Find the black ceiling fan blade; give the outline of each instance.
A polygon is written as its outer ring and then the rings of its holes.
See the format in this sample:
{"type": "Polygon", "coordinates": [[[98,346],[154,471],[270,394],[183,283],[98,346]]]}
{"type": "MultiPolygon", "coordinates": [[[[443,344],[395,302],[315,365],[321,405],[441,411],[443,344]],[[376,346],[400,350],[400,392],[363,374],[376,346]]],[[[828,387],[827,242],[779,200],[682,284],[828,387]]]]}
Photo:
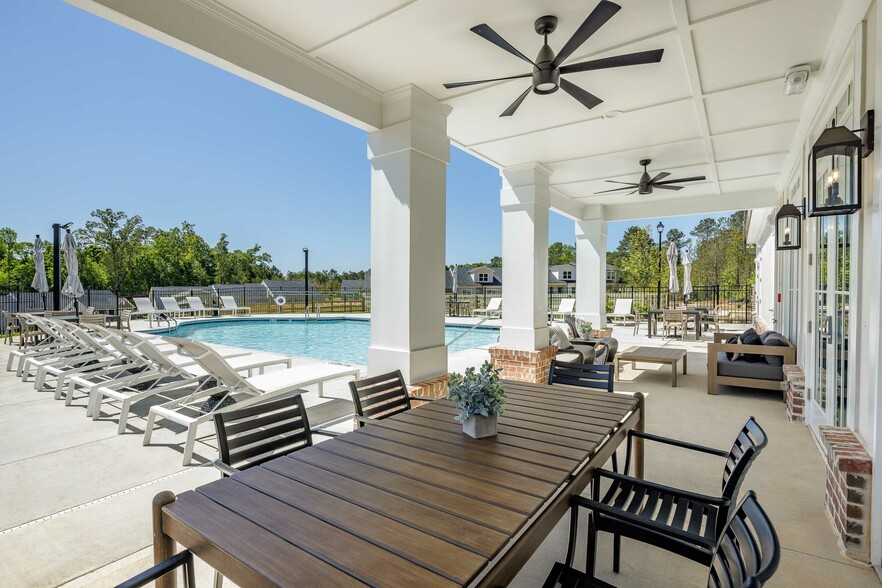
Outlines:
{"type": "Polygon", "coordinates": [[[673,184],[677,183],[681,183],[706,180],[706,176],[696,176],[692,177],[674,179],[656,183],[655,185],[673,184]]]}
{"type": "Polygon", "coordinates": [[[615,183],[630,186],[639,186],[639,183],[628,182],[624,182],[611,180],[604,180],[608,183],[615,183]]]}
{"type": "Polygon", "coordinates": [[[600,191],[593,193],[596,195],[617,192],[626,191],[631,189],[635,186],[631,186],[629,187],[624,187],[616,188],[608,190],[600,191]]]}
{"type": "Polygon", "coordinates": [[[534,62],[519,51],[493,30],[490,26],[484,23],[471,27],[471,31],[504,50],[534,65],[534,62]]]}
{"type": "Polygon", "coordinates": [[[635,190],[627,194],[629,196],[634,194],[638,192],[640,190],[635,190]]]}
{"type": "Polygon", "coordinates": [[[550,65],[552,69],[556,68],[562,64],[566,59],[620,10],[621,6],[607,0],[602,0],[589,15],[558,53],[550,65]]]}
{"type": "Polygon", "coordinates": [[[560,72],[564,74],[620,67],[652,63],[656,63],[661,61],[664,49],[657,49],[610,57],[593,60],[562,66],[560,68],[560,72]]]}
{"type": "Polygon", "coordinates": [[[661,180],[670,175],[670,173],[668,172],[660,172],[654,177],[650,180],[649,184],[654,184],[660,180],[661,180]]]}
{"type": "Polygon", "coordinates": [[[532,89],[532,86],[530,86],[499,116],[502,117],[512,116],[527,96],[532,89]]]}
{"type": "Polygon", "coordinates": [[[445,88],[450,89],[474,85],[492,82],[509,80],[522,78],[531,77],[531,73],[524,74],[499,78],[482,80],[471,81],[451,83],[445,83],[443,84],[445,88]]]}
{"type": "Polygon", "coordinates": [[[569,94],[587,108],[592,109],[604,101],[587,91],[565,79],[561,78],[560,81],[560,88],[569,94]]]}
{"type": "Polygon", "coordinates": [[[652,184],[653,189],[654,188],[670,190],[680,190],[684,187],[682,186],[677,186],[665,184],[652,184]]]}

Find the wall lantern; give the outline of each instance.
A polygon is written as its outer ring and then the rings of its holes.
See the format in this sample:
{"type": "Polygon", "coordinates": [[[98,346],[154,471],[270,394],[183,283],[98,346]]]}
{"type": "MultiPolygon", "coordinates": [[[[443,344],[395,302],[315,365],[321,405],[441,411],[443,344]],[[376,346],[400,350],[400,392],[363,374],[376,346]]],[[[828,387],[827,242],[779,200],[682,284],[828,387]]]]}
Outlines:
{"type": "Polygon", "coordinates": [[[776,240],[775,244],[776,250],[798,250],[801,246],[801,221],[804,214],[799,210],[805,206],[799,207],[788,203],[783,205],[776,215],[776,240]]]}
{"type": "Polygon", "coordinates": [[[873,110],[866,113],[861,122],[863,126],[859,135],[845,127],[835,125],[824,130],[812,148],[811,166],[812,189],[809,216],[819,216],[852,214],[861,208],[861,160],[873,151],[873,110]]]}

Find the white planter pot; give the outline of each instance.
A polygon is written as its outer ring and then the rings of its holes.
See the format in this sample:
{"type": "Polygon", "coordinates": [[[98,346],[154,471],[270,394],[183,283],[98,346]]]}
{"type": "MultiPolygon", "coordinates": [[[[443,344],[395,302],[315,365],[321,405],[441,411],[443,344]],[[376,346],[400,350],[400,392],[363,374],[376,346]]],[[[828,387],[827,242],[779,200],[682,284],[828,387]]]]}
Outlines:
{"type": "Polygon", "coordinates": [[[497,421],[498,417],[496,415],[485,417],[476,415],[462,420],[463,432],[468,435],[476,439],[494,436],[497,434],[497,421]]]}

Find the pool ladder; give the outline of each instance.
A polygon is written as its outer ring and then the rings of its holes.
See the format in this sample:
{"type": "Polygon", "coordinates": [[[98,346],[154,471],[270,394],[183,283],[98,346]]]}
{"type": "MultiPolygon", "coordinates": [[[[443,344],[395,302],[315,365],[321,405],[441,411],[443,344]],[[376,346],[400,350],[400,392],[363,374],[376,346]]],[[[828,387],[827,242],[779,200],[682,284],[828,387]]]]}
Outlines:
{"type": "Polygon", "coordinates": [[[461,338],[465,336],[474,330],[488,320],[492,318],[498,318],[494,316],[488,316],[486,317],[470,327],[469,329],[457,336],[449,342],[445,344],[448,347],[461,338]]]}
{"type": "MultiPolygon", "coordinates": [[[[320,320],[321,318],[321,305],[316,305],[315,321],[316,320],[320,320]]],[[[310,315],[308,307],[306,307],[304,311],[304,320],[308,321],[309,319],[310,321],[310,315]]]]}
{"type": "Polygon", "coordinates": [[[170,332],[178,327],[178,321],[174,317],[162,312],[160,312],[153,315],[159,327],[163,321],[167,324],[166,330],[170,332]]]}

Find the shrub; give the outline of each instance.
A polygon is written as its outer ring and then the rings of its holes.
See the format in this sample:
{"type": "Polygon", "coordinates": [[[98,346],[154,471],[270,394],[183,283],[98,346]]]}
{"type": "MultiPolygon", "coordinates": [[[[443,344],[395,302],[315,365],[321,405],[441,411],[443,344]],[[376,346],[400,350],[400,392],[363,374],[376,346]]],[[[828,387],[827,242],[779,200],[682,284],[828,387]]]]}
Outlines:
{"type": "Polygon", "coordinates": [[[456,418],[458,422],[476,415],[485,417],[502,414],[505,401],[505,392],[503,387],[499,382],[499,369],[495,368],[489,361],[485,361],[478,372],[474,367],[466,369],[464,375],[453,373],[450,377],[447,398],[455,403],[462,411],[456,418]]]}

